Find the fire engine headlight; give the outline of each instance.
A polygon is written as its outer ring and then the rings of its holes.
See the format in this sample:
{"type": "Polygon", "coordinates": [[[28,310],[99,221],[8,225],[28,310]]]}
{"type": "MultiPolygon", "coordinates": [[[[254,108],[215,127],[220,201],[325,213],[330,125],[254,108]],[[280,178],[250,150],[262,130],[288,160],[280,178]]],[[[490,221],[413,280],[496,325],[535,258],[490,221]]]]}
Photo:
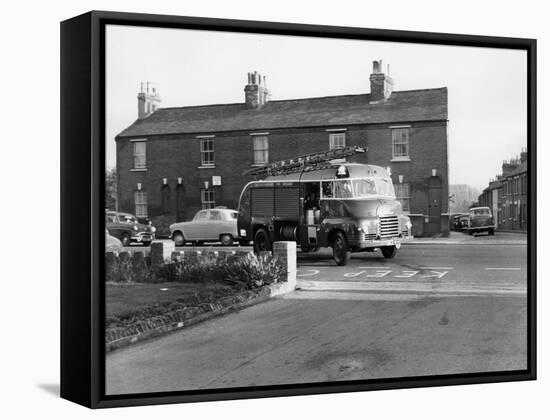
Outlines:
{"type": "Polygon", "coordinates": [[[242,237],[246,237],[247,233],[245,229],[240,229],[240,236],[242,237]]]}
{"type": "Polygon", "coordinates": [[[412,224],[410,220],[409,219],[406,223],[406,227],[407,229],[411,229],[412,228],[412,224]]]}
{"type": "Polygon", "coordinates": [[[377,219],[366,219],[368,220],[363,220],[360,225],[360,230],[367,234],[376,234],[378,230],[378,223],[377,219]]]}
{"type": "Polygon", "coordinates": [[[140,228],[136,225],[134,225],[133,228],[134,231],[138,231],[139,229],[140,228]]]}
{"type": "Polygon", "coordinates": [[[156,232],[156,227],[152,226],[151,228],[151,232],[154,233],[156,232]]]}

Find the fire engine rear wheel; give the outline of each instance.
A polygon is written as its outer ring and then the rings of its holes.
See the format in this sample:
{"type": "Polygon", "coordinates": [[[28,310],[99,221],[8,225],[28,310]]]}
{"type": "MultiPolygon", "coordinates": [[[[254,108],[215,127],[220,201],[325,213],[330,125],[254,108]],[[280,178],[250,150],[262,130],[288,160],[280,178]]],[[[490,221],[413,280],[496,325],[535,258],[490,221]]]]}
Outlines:
{"type": "Polygon", "coordinates": [[[390,259],[388,258],[393,258],[396,254],[397,250],[395,246],[383,246],[385,247],[381,247],[381,251],[384,257],[385,258],[390,259]]]}
{"type": "Polygon", "coordinates": [[[271,241],[268,233],[265,229],[261,228],[256,231],[254,238],[254,253],[258,253],[262,251],[271,251],[272,247],[271,241]]]}
{"type": "Polygon", "coordinates": [[[348,246],[346,236],[341,232],[337,232],[334,237],[333,250],[333,257],[335,261],[338,266],[343,266],[348,264],[350,260],[351,256],[351,252],[348,246]]]}

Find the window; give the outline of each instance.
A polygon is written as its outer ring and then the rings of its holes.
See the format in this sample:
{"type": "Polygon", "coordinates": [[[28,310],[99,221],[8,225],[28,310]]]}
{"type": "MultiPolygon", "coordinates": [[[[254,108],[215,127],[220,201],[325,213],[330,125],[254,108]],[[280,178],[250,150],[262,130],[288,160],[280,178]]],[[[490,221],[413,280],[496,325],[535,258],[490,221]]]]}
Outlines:
{"type": "Polygon", "coordinates": [[[253,146],[254,160],[254,164],[267,164],[269,159],[268,139],[267,136],[253,136],[253,146]]]}
{"type": "Polygon", "coordinates": [[[218,221],[222,220],[221,214],[219,211],[213,210],[211,212],[210,210],[210,215],[209,220],[218,221]]]}
{"type": "Polygon", "coordinates": [[[396,195],[396,199],[400,202],[402,206],[402,210],[409,212],[410,210],[410,185],[407,183],[401,183],[397,184],[394,184],[395,193],[396,195]]]}
{"type": "Polygon", "coordinates": [[[214,155],[214,138],[204,138],[200,140],[201,161],[201,165],[206,166],[212,166],[215,164],[214,155]]]}
{"type": "Polygon", "coordinates": [[[137,169],[142,169],[146,168],[146,142],[144,141],[135,141],[137,142],[133,142],[134,162],[134,168],[137,169]]]}
{"type": "Polygon", "coordinates": [[[409,157],[409,128],[400,128],[398,129],[392,129],[392,158],[398,160],[407,160],[409,157]]]}
{"type": "Polygon", "coordinates": [[[207,209],[214,208],[215,206],[215,199],[214,190],[210,189],[203,189],[201,192],[201,201],[202,207],[203,209],[207,209]]]}
{"type": "Polygon", "coordinates": [[[140,218],[144,218],[148,217],[148,210],[147,193],[143,191],[135,191],[135,213],[136,217],[140,218]]]}
{"type": "Polygon", "coordinates": [[[346,144],[345,139],[345,133],[331,133],[329,136],[329,146],[330,150],[335,150],[345,148],[346,144]]]}

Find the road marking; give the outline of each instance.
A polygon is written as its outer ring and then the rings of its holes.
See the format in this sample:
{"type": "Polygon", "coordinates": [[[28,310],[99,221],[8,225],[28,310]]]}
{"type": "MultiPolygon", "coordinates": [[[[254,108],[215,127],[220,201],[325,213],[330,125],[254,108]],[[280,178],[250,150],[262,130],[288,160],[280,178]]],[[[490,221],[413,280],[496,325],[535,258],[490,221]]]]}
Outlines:
{"type": "Polygon", "coordinates": [[[423,278],[436,278],[440,279],[445,276],[448,272],[448,271],[439,272],[437,271],[431,270],[431,271],[436,274],[421,276],[423,278]]]}
{"type": "Polygon", "coordinates": [[[351,273],[346,273],[345,272],[344,277],[356,277],[360,275],[365,273],[367,271],[359,271],[361,272],[351,273]]]}
{"type": "Polygon", "coordinates": [[[403,275],[396,275],[393,277],[400,278],[408,278],[412,277],[420,272],[418,271],[402,271],[403,275]],[[405,274],[406,273],[408,274],[405,274]]]}
{"type": "Polygon", "coordinates": [[[304,270],[298,269],[297,272],[304,271],[306,271],[310,273],[308,274],[297,274],[297,276],[302,277],[310,276],[314,276],[320,273],[320,271],[319,270],[311,269],[304,270]]]}
{"type": "Polygon", "coordinates": [[[380,267],[374,266],[361,266],[357,268],[364,269],[387,269],[390,267],[386,266],[378,266],[380,267]]]}
{"type": "Polygon", "coordinates": [[[510,267],[506,268],[485,268],[485,270],[512,270],[516,271],[521,269],[519,268],[515,268],[515,267],[513,268],[510,267]]]}
{"type": "Polygon", "coordinates": [[[455,268],[451,267],[419,267],[420,269],[431,270],[451,270],[455,268]]]}
{"type": "Polygon", "coordinates": [[[389,271],[380,271],[378,270],[374,273],[376,274],[370,274],[365,277],[369,277],[380,278],[384,277],[392,272],[391,270],[389,271]]]}

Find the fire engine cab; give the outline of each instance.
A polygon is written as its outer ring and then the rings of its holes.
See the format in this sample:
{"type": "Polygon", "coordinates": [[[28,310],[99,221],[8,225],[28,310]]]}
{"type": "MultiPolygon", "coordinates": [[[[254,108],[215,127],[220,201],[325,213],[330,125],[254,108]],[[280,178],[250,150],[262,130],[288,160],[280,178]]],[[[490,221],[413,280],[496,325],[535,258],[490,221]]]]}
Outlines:
{"type": "Polygon", "coordinates": [[[354,154],[366,152],[364,148],[354,146],[342,149],[312,154],[254,169],[245,173],[254,176],[265,176],[265,179],[251,182],[244,187],[239,200],[238,229],[241,243],[253,241],[255,252],[271,250],[273,241],[296,241],[303,252],[315,251],[322,247],[332,247],[334,259],[337,265],[347,265],[352,252],[380,250],[385,258],[394,257],[402,242],[412,238],[410,218],[402,213],[401,204],[396,200],[391,178],[388,172],[380,166],[345,162],[345,158],[354,154]]]}

